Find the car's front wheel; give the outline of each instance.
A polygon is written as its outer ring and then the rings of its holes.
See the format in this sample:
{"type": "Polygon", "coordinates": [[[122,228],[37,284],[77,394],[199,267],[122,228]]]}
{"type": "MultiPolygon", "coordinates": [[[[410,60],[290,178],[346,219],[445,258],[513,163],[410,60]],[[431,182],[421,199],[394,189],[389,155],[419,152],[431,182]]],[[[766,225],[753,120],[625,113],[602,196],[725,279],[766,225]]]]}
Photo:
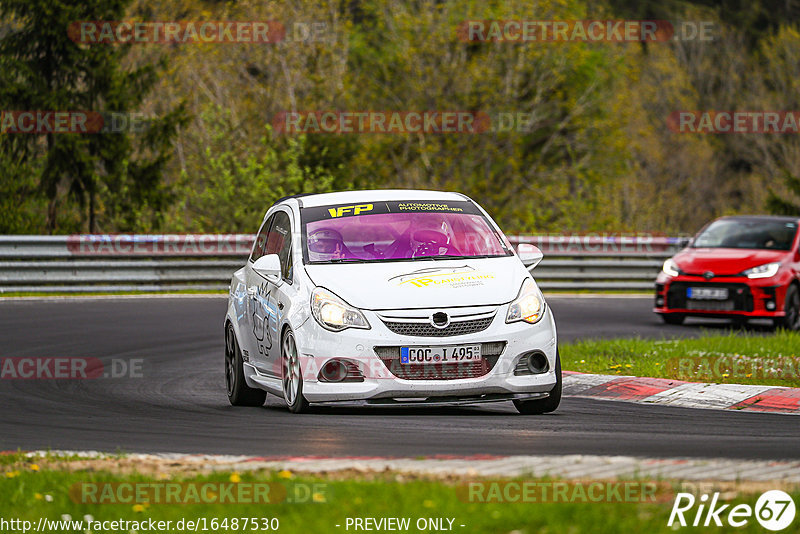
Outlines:
{"type": "Polygon", "coordinates": [[[295,413],[300,413],[304,411],[308,408],[308,403],[303,394],[303,381],[301,365],[299,356],[293,333],[288,330],[284,336],[282,347],[282,378],[284,397],[290,412],[295,413]]]}
{"type": "Polygon", "coordinates": [[[244,366],[240,348],[232,326],[229,322],[225,332],[225,378],[227,395],[231,404],[235,406],[262,406],[266,398],[266,392],[262,390],[251,388],[247,386],[244,375],[244,366]]]}
{"type": "Polygon", "coordinates": [[[543,399],[513,401],[519,413],[527,415],[532,415],[548,413],[556,410],[560,403],[562,392],[562,378],[560,357],[557,351],[556,358],[556,364],[555,368],[556,380],[556,384],[550,392],[548,397],[543,399]]]}
{"type": "Polygon", "coordinates": [[[784,307],[785,313],[784,317],[775,318],[773,321],[776,328],[784,328],[790,330],[796,331],[800,330],[800,291],[796,285],[791,285],[787,291],[784,307]]]}

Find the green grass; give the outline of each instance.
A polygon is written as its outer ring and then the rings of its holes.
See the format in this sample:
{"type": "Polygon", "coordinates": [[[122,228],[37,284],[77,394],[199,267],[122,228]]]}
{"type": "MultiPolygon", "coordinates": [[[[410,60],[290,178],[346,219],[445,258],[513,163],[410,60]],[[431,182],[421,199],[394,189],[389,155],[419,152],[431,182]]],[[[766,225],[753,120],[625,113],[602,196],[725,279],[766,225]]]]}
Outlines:
{"type": "MultiPolygon", "coordinates": [[[[117,520],[141,521],[147,519],[176,521],[186,519],[263,518],[278,518],[281,532],[344,532],[347,517],[410,517],[413,524],[408,532],[419,532],[413,525],[418,518],[455,518],[453,531],[468,533],[507,533],[515,530],[526,533],[544,532],[597,533],[640,532],[672,532],[666,525],[672,504],[671,498],[645,503],[468,503],[462,485],[429,480],[404,480],[399,476],[385,473],[364,479],[297,477],[288,472],[252,474],[216,473],[212,475],[181,478],[176,475],[146,476],[141,474],[121,475],[92,470],[72,472],[42,468],[27,460],[0,470],[0,518],[30,520],[35,526],[41,516],[56,521],[66,514],[72,519],[80,520],[89,515],[96,521],[117,520]],[[69,490],[79,483],[130,482],[150,483],[155,482],[215,482],[268,483],[286,488],[289,496],[300,495],[302,502],[290,502],[246,504],[87,504],[69,490]]],[[[725,501],[753,504],[758,495],[742,495],[725,501]]],[[[752,518],[747,527],[735,532],[751,532],[762,531],[752,518]]],[[[800,492],[793,492],[794,501],[800,502],[800,492]]]]}
{"type": "Polygon", "coordinates": [[[800,333],[779,331],[772,335],[762,335],[747,333],[733,333],[725,335],[707,335],[694,339],[647,340],[642,339],[588,340],[560,345],[562,369],[588,373],[612,374],[667,378],[698,382],[753,384],[800,387],[800,333]]]}

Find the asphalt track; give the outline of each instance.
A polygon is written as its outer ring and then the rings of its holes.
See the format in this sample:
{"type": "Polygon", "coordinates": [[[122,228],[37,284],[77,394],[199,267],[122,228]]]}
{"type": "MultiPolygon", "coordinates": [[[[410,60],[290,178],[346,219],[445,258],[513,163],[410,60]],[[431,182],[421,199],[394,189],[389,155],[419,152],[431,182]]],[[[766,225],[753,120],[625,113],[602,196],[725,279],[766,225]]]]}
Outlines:
{"type": "MultiPolygon", "coordinates": [[[[319,408],[304,416],[290,415],[275,397],[262,408],[231,408],[224,393],[222,321],[225,307],[224,298],[130,298],[45,301],[0,300],[0,357],[36,357],[75,356],[99,358],[107,363],[112,359],[142,359],[141,377],[82,380],[0,380],[0,449],[72,449],[108,451],[213,453],[256,455],[375,456],[557,454],[590,454],[662,457],[718,457],[764,459],[800,459],[800,419],[783,415],[684,409],[572,398],[565,398],[558,412],[540,417],[519,416],[510,404],[454,409],[319,408]]],[[[704,327],[722,329],[721,323],[691,321],[686,327],[664,326],[651,312],[650,298],[558,298],[550,298],[562,341],[588,337],[642,336],[655,338],[699,335],[704,327]]],[[[767,328],[753,328],[769,336],[767,328]]]]}

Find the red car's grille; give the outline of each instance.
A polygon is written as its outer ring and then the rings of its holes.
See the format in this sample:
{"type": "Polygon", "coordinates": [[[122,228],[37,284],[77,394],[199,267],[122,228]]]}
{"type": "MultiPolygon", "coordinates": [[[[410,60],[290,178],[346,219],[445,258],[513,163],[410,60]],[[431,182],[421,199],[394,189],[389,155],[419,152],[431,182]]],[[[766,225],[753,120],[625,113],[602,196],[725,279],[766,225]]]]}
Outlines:
{"type": "Polygon", "coordinates": [[[374,347],[375,352],[390,372],[398,378],[409,380],[449,380],[480,377],[489,373],[497,362],[505,347],[506,342],[481,343],[483,359],[476,361],[465,361],[456,363],[438,364],[400,364],[400,358],[401,346],[392,346],[374,347]]]}
{"type": "Polygon", "coordinates": [[[735,283],[693,282],[685,282],[681,281],[670,284],[667,296],[667,309],[689,309],[701,311],[741,311],[752,312],[754,307],[752,294],[749,287],[745,284],[735,283]],[[687,298],[687,291],[688,287],[728,288],[728,300],[693,300],[687,298]]]}

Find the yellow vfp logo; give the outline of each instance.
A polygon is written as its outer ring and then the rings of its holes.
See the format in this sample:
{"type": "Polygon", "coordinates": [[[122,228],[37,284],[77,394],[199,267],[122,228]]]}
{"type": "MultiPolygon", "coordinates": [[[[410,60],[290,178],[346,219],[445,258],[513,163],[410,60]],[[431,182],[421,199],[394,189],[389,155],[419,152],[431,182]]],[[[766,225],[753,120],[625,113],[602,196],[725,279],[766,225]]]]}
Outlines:
{"type": "Polygon", "coordinates": [[[342,206],[335,208],[329,208],[328,210],[332,218],[333,217],[341,217],[352,213],[352,215],[358,215],[362,212],[368,212],[373,210],[373,204],[360,204],[362,205],[342,206]]]}

